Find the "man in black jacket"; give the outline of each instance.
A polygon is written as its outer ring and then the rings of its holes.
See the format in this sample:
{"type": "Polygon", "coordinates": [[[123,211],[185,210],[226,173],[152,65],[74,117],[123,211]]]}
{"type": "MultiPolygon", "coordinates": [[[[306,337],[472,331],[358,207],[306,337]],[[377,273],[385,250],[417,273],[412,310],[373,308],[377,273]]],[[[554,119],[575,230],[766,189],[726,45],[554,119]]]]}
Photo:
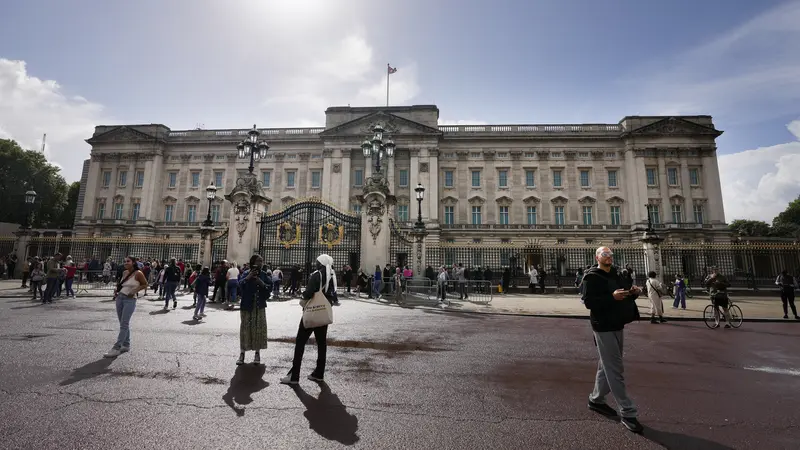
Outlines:
{"type": "Polygon", "coordinates": [[[607,247],[597,248],[595,258],[598,264],[585,272],[583,280],[583,293],[582,298],[587,309],[590,309],[590,320],[599,357],[598,368],[593,392],[589,396],[589,409],[607,416],[616,416],[617,412],[606,404],[605,397],[612,392],[620,409],[621,423],[632,432],[639,433],[644,429],[637,419],[637,410],[635,404],[627,395],[623,374],[623,326],[638,317],[638,311],[635,300],[642,291],[635,285],[629,290],[623,289],[623,281],[613,264],[613,252],[607,247]]]}

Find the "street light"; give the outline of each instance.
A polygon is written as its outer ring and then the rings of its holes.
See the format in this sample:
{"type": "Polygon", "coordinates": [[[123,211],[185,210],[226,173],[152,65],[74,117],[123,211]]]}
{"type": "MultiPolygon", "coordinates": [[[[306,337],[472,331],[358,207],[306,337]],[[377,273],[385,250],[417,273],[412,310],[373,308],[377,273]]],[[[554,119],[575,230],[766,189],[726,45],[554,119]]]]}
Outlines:
{"type": "Polygon", "coordinates": [[[385,130],[382,125],[379,123],[372,128],[373,134],[374,132],[372,139],[364,140],[361,146],[365,158],[368,158],[373,155],[375,156],[375,174],[381,174],[381,159],[384,157],[393,157],[395,148],[395,143],[390,139],[384,140],[384,134],[385,130]]]}
{"type": "Polygon", "coordinates": [[[423,229],[425,226],[422,220],[421,208],[421,204],[424,198],[425,188],[419,182],[415,189],[416,197],[418,204],[418,219],[415,225],[416,228],[423,229]]]}
{"type": "Polygon", "coordinates": [[[31,227],[31,215],[33,208],[37,195],[36,191],[30,190],[25,193],[26,214],[25,217],[26,227],[30,229],[31,227]]]}
{"type": "Polygon", "coordinates": [[[207,217],[203,225],[205,227],[212,227],[213,223],[211,217],[211,210],[212,202],[216,197],[217,189],[213,183],[206,188],[206,194],[208,201],[208,210],[207,217]]]}
{"type": "Polygon", "coordinates": [[[237,145],[238,153],[240,159],[244,159],[249,158],[250,161],[248,171],[252,174],[254,170],[254,162],[260,159],[266,158],[267,152],[270,146],[264,141],[260,141],[258,140],[260,133],[257,129],[256,125],[254,124],[253,129],[248,132],[248,137],[237,145]]]}

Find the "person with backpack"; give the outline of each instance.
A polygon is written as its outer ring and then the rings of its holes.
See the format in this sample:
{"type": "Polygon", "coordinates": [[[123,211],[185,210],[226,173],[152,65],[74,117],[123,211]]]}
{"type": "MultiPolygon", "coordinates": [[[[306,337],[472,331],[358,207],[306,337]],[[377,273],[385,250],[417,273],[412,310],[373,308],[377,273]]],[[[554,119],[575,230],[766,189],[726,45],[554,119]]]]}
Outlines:
{"type": "Polygon", "coordinates": [[[620,409],[621,423],[631,432],[640,433],[644,430],[637,418],[638,414],[637,407],[628,395],[624,377],[623,354],[624,326],[639,318],[638,308],[635,301],[642,291],[639,287],[633,286],[629,289],[623,288],[623,281],[613,262],[613,253],[609,247],[601,247],[596,250],[595,258],[598,265],[586,271],[583,280],[584,288],[582,297],[586,308],[590,310],[590,321],[599,358],[594,387],[588,401],[588,409],[610,417],[617,417],[617,412],[606,403],[606,396],[611,392],[620,409]]]}
{"type": "Polygon", "coordinates": [[[779,287],[781,298],[784,315],[783,318],[788,320],[788,306],[790,306],[795,319],[800,321],[795,304],[795,290],[799,288],[797,278],[796,278],[789,274],[787,270],[782,270],[781,274],[776,279],[775,284],[779,287]]]}
{"type": "Polygon", "coordinates": [[[173,299],[173,310],[177,308],[177,303],[176,292],[181,280],[182,272],[175,259],[173,257],[166,268],[164,273],[165,289],[166,293],[164,297],[165,303],[164,310],[168,310],[169,300],[173,299]]]}
{"type": "Polygon", "coordinates": [[[663,303],[662,298],[665,294],[665,287],[656,277],[657,275],[655,271],[650,271],[648,274],[648,280],[646,281],[647,295],[651,305],[650,312],[652,324],[665,323],[666,321],[663,316],[663,303]],[[659,319],[655,319],[657,315],[659,319]]]}

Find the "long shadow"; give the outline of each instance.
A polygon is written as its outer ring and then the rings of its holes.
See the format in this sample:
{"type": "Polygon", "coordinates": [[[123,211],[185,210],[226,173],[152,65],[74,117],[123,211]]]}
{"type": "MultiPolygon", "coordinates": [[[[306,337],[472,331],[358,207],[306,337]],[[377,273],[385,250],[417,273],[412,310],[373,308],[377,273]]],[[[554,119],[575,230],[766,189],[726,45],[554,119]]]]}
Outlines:
{"type": "Polygon", "coordinates": [[[170,310],[166,310],[161,309],[153,311],[152,311],[148,314],[151,315],[159,315],[168,314],[170,310]]]}
{"type": "Polygon", "coordinates": [[[668,449],[693,450],[734,450],[734,448],[705,439],[687,435],[656,430],[646,426],[642,435],[649,440],[662,446],[668,449]]]}
{"type": "Polygon", "coordinates": [[[36,302],[36,304],[29,305],[27,306],[17,306],[9,308],[9,309],[14,310],[24,309],[38,307],[44,305],[40,302],[36,302]]]}
{"type": "Polygon", "coordinates": [[[96,377],[111,372],[110,366],[114,360],[113,358],[102,358],[102,359],[92,362],[74,370],[70,375],[70,377],[60,383],[61,386],[65,386],[96,377]]]}
{"type": "Polygon", "coordinates": [[[202,323],[203,322],[192,319],[189,319],[191,320],[186,320],[181,322],[181,323],[186,325],[193,326],[198,325],[202,323]]]}
{"type": "Polygon", "coordinates": [[[348,413],[346,407],[341,402],[336,394],[332,393],[329,386],[325,382],[319,383],[321,391],[317,399],[310,395],[299,385],[292,386],[295,393],[306,408],[304,415],[309,422],[309,427],[325,439],[334,440],[345,445],[353,445],[361,439],[356,433],[358,429],[358,419],[355,415],[348,413]]]}
{"type": "Polygon", "coordinates": [[[237,367],[234,375],[231,380],[227,391],[222,397],[223,401],[234,411],[237,416],[242,417],[245,413],[244,405],[252,403],[252,394],[253,394],[269,386],[269,383],[263,380],[266,368],[264,365],[245,364],[237,367]]]}

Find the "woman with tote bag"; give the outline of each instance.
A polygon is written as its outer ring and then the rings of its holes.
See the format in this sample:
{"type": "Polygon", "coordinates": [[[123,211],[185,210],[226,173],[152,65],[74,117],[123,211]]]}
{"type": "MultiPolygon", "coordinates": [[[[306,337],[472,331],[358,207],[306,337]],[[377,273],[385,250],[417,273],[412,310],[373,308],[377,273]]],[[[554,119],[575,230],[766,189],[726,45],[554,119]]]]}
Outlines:
{"type": "Polygon", "coordinates": [[[293,385],[299,384],[300,371],[306,343],[313,331],[318,349],[317,364],[315,369],[308,377],[309,381],[324,382],[324,374],[326,362],[327,340],[328,325],[333,323],[332,306],[337,300],[337,285],[335,273],[333,269],[333,258],[326,254],[321,254],[316,261],[317,270],[312,273],[302,295],[303,299],[300,303],[304,310],[297,334],[293,363],[292,367],[288,374],[279,381],[284,384],[293,385]]]}

